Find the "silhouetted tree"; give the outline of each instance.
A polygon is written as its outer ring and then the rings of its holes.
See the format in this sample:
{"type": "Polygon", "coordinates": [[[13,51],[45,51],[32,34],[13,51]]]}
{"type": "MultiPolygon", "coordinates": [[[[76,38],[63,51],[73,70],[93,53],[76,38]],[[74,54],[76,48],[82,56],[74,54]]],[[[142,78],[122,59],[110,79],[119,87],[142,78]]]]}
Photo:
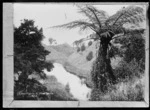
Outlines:
{"type": "Polygon", "coordinates": [[[88,44],[88,46],[91,46],[92,45],[92,41],[89,41],[88,44]]]}
{"type": "Polygon", "coordinates": [[[52,38],[49,38],[49,41],[50,45],[54,43],[57,44],[56,40],[52,38]]]}
{"type": "MultiPolygon", "coordinates": [[[[41,92],[45,91],[45,87],[44,86],[40,88],[34,88],[32,85],[36,84],[39,85],[39,83],[33,79],[31,80],[29,79],[29,75],[33,74],[37,74],[38,75],[42,78],[45,78],[46,76],[44,72],[42,71],[45,67],[46,68],[50,71],[51,70],[53,66],[52,63],[49,63],[45,61],[46,55],[48,55],[50,52],[44,49],[44,48],[41,43],[41,42],[44,37],[42,28],[40,29],[34,26],[34,22],[35,21],[31,20],[24,19],[20,26],[18,27],[14,27],[14,73],[17,74],[18,74],[18,79],[19,80],[15,81],[15,94],[22,92],[28,93],[26,92],[30,91],[34,91],[38,92],[39,89],[41,92]]],[[[16,99],[18,98],[16,97],[15,97],[16,99]]],[[[36,87],[38,87],[37,85],[36,87]]]]}
{"type": "Polygon", "coordinates": [[[93,53],[94,52],[90,51],[86,58],[89,62],[93,57],[93,53]]]}
{"type": "Polygon", "coordinates": [[[86,48],[84,44],[82,44],[81,49],[81,51],[84,51],[86,48]]]}

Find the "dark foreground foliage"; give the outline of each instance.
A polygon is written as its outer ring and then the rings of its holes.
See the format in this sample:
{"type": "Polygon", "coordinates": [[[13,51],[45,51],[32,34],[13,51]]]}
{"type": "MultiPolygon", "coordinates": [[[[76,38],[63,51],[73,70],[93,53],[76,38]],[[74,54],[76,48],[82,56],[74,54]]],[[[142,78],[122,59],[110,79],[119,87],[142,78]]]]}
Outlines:
{"type": "Polygon", "coordinates": [[[93,52],[91,50],[88,55],[87,54],[86,58],[88,61],[92,60],[93,56],[93,52]]]}
{"type": "MultiPolygon", "coordinates": [[[[112,85],[108,83],[106,85],[108,89],[104,92],[99,88],[97,88],[93,87],[91,94],[91,99],[89,100],[96,101],[106,101],[110,100],[119,101],[143,101],[144,99],[144,82],[145,62],[145,40],[143,36],[143,33],[133,32],[131,32],[131,33],[125,36],[118,39],[116,39],[115,43],[117,43],[121,44],[121,46],[118,50],[118,48],[114,48],[113,55],[110,56],[119,56],[122,58],[122,62],[121,60],[118,65],[114,70],[113,68],[113,72],[116,78],[116,84],[114,85],[112,85]],[[125,51],[120,51],[123,50],[125,51]]],[[[92,75],[93,78],[97,78],[98,77],[93,74],[92,75]]],[[[95,67],[93,64],[93,68],[95,67]]],[[[112,51],[111,48],[110,51],[112,51]]],[[[97,71],[94,69],[93,69],[93,70],[97,71]]],[[[101,83],[101,82],[102,81],[98,82],[101,83]]]]}
{"type": "MultiPolygon", "coordinates": [[[[45,61],[45,57],[51,52],[45,50],[41,43],[41,42],[44,37],[42,28],[40,29],[38,29],[35,25],[34,27],[34,22],[35,21],[31,20],[24,19],[19,27],[15,27],[14,30],[14,72],[17,76],[17,80],[15,82],[14,92],[15,90],[14,98],[17,99],[35,99],[35,100],[39,99],[43,99],[39,95],[36,97],[28,94],[33,93],[34,93],[38,94],[42,92],[42,93],[47,92],[46,88],[44,86],[34,79],[29,79],[29,76],[34,73],[35,74],[39,75],[41,78],[45,78],[46,76],[44,72],[42,71],[45,67],[49,72],[53,67],[52,63],[49,63],[45,61]]],[[[45,99],[48,99],[47,95],[45,99]]]]}

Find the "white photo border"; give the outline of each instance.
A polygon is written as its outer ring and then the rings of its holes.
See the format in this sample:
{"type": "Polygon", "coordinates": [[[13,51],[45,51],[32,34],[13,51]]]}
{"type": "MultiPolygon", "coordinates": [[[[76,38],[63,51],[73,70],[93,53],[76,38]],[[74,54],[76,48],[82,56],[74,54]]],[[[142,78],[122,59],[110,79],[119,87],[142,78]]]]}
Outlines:
{"type": "MultiPolygon", "coordinates": [[[[148,26],[149,21],[147,17],[146,24],[147,28],[146,37],[146,45],[145,49],[146,53],[145,68],[145,97],[143,102],[135,101],[20,101],[14,100],[13,96],[14,90],[14,77],[13,70],[14,72],[14,68],[13,50],[13,26],[13,11],[14,11],[13,7],[13,3],[3,3],[3,107],[6,108],[28,107],[72,107],[149,107],[149,24],[148,26]]],[[[148,2],[137,2],[133,3],[125,2],[124,3],[120,2],[119,3],[113,2],[109,3],[111,2],[104,3],[102,2],[92,3],[87,2],[90,4],[94,4],[103,5],[107,4],[107,5],[111,4],[111,5],[115,4],[122,5],[120,4],[126,5],[124,4],[141,5],[146,5],[147,9],[146,7],[147,11],[149,6],[148,2]]],[[[66,3],[65,4],[75,4],[71,3],[66,3]]],[[[85,4],[87,3],[80,3],[79,4],[85,4]]],[[[56,4],[60,4],[60,3],[58,3],[56,4]]],[[[61,3],[62,4],[64,4],[64,3],[61,3]]]]}

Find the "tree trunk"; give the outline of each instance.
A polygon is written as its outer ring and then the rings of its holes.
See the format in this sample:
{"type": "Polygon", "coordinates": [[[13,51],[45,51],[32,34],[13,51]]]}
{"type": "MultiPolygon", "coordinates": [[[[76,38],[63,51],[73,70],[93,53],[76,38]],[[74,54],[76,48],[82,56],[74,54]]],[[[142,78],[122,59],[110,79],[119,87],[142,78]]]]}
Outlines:
{"type": "Polygon", "coordinates": [[[105,64],[106,62],[105,66],[106,64],[106,71],[104,72],[108,73],[107,77],[109,78],[110,83],[115,83],[115,79],[116,80],[112,70],[110,58],[109,59],[108,52],[109,51],[108,48],[109,44],[108,43],[104,44],[106,43],[103,44],[102,42],[102,52],[101,50],[102,54],[102,59],[103,57],[105,64]]]}
{"type": "Polygon", "coordinates": [[[101,42],[98,52],[98,56],[94,65],[92,65],[96,67],[93,67],[93,69],[91,73],[92,73],[92,79],[94,83],[95,88],[100,88],[103,93],[106,89],[107,91],[107,84],[110,83],[114,83],[115,81],[115,77],[112,70],[110,59],[108,56],[108,48],[110,40],[104,39],[105,40],[101,40],[101,42]]]}

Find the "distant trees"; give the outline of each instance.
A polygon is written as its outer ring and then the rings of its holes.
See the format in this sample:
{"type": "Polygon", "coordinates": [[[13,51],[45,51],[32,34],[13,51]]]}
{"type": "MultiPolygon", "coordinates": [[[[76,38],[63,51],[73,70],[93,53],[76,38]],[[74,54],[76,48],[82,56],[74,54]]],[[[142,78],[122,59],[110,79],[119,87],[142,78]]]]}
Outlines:
{"type": "Polygon", "coordinates": [[[70,87],[68,82],[65,88],[68,93],[70,93],[70,87]]]}
{"type": "Polygon", "coordinates": [[[51,46],[53,43],[57,44],[56,40],[52,38],[49,38],[49,42],[51,46]]]}
{"type": "Polygon", "coordinates": [[[86,49],[85,44],[82,44],[81,49],[81,51],[84,51],[86,49]]]}
{"type": "Polygon", "coordinates": [[[77,53],[78,52],[81,50],[79,46],[77,49],[77,53]]]}
{"type": "Polygon", "coordinates": [[[81,47],[81,43],[83,42],[83,39],[78,39],[80,40],[77,40],[73,42],[73,47],[75,45],[77,47],[81,47]]]}
{"type": "Polygon", "coordinates": [[[92,45],[92,41],[89,41],[88,44],[88,46],[91,46],[92,45]]]}
{"type": "Polygon", "coordinates": [[[29,79],[29,75],[32,75],[33,73],[38,75],[42,78],[45,78],[46,76],[44,72],[42,71],[45,67],[46,68],[50,71],[53,67],[52,63],[49,63],[45,61],[45,57],[50,53],[49,51],[45,50],[41,43],[41,42],[44,37],[42,28],[40,29],[39,29],[35,26],[34,25],[34,21],[32,20],[24,19],[20,26],[18,27],[14,27],[14,73],[18,75],[18,80],[15,81],[14,97],[16,100],[20,97],[24,98],[25,97],[20,94],[31,92],[34,91],[36,91],[36,93],[45,91],[46,93],[46,88],[39,83],[33,79],[29,79]],[[19,94],[21,95],[18,95],[19,94]]]}
{"type": "Polygon", "coordinates": [[[93,56],[93,52],[91,50],[88,55],[87,54],[86,58],[88,61],[92,60],[93,56]]]}

